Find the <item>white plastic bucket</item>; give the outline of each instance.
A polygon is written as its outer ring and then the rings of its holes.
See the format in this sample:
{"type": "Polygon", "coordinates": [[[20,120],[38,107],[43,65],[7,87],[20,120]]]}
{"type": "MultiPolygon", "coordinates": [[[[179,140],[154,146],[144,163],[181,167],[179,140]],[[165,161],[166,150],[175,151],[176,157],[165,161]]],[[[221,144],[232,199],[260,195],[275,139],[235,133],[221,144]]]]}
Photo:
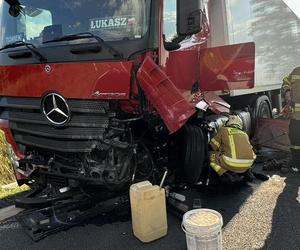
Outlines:
{"type": "Polygon", "coordinates": [[[221,214],[216,211],[209,209],[196,209],[188,212],[184,215],[182,224],[182,228],[186,235],[187,250],[222,250],[222,232],[223,220],[221,214]]]}

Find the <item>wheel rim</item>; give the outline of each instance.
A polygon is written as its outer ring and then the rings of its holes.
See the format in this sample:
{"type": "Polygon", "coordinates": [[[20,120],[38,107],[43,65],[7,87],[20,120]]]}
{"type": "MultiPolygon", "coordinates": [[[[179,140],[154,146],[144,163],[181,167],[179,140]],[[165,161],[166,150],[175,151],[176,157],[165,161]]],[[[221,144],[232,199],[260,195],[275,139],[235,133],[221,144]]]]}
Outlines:
{"type": "Polygon", "coordinates": [[[264,102],[260,105],[259,110],[257,117],[258,118],[264,118],[266,119],[271,118],[270,109],[267,103],[268,102],[264,102]]]}

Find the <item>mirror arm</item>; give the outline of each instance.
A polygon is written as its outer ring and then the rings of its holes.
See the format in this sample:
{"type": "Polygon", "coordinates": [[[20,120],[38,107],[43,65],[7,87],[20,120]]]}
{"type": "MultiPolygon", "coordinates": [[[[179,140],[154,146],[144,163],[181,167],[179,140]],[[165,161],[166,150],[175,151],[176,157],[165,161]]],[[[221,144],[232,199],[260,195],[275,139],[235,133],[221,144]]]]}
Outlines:
{"type": "Polygon", "coordinates": [[[9,6],[13,6],[16,5],[20,6],[21,5],[19,1],[17,0],[5,0],[5,3],[6,1],[8,5],[9,3],[9,6]]]}
{"type": "Polygon", "coordinates": [[[184,40],[182,39],[179,41],[177,37],[175,37],[170,41],[166,41],[165,35],[163,35],[163,39],[164,45],[167,51],[170,51],[179,49],[182,46],[178,43],[180,43],[180,41],[184,40]]]}
{"type": "Polygon", "coordinates": [[[179,35],[175,37],[172,39],[173,44],[174,43],[181,44],[179,43],[186,39],[187,36],[179,35]]]}

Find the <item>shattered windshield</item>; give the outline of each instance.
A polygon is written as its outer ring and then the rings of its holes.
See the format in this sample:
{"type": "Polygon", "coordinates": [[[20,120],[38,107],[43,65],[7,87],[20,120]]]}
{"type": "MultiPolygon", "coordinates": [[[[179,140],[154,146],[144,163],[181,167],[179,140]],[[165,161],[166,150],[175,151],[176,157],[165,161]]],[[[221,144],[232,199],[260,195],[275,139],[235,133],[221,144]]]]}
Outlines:
{"type": "Polygon", "coordinates": [[[0,47],[18,41],[30,42],[36,45],[65,36],[85,32],[90,32],[100,37],[105,41],[113,41],[139,39],[143,38],[148,29],[150,1],[142,0],[78,0],[74,1],[64,0],[19,0],[19,8],[13,8],[5,1],[0,1],[0,47]]]}

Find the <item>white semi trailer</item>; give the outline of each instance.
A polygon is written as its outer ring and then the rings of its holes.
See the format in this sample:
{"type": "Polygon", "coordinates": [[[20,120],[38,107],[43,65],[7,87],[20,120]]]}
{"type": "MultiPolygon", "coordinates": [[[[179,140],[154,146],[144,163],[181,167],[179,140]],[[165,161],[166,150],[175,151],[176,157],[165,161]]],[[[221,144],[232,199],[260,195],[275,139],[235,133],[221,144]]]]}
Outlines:
{"type": "MultiPolygon", "coordinates": [[[[259,98],[265,102],[269,102],[269,107],[275,107],[280,109],[280,90],[283,78],[289,74],[293,68],[300,65],[300,22],[298,14],[300,10],[300,4],[297,10],[297,5],[291,1],[275,0],[211,0],[204,2],[210,25],[210,46],[214,47],[242,43],[251,42],[255,42],[255,85],[253,89],[237,90],[231,90],[228,94],[233,97],[248,95],[265,95],[265,98],[259,98]]],[[[257,110],[263,116],[267,116],[267,110],[257,110]]],[[[228,101],[235,106],[234,98],[229,98],[228,101]]],[[[249,102],[249,99],[243,97],[242,102],[249,102]]],[[[262,109],[266,105],[260,105],[262,109]]],[[[240,104],[241,99],[238,98],[240,104]]]]}

